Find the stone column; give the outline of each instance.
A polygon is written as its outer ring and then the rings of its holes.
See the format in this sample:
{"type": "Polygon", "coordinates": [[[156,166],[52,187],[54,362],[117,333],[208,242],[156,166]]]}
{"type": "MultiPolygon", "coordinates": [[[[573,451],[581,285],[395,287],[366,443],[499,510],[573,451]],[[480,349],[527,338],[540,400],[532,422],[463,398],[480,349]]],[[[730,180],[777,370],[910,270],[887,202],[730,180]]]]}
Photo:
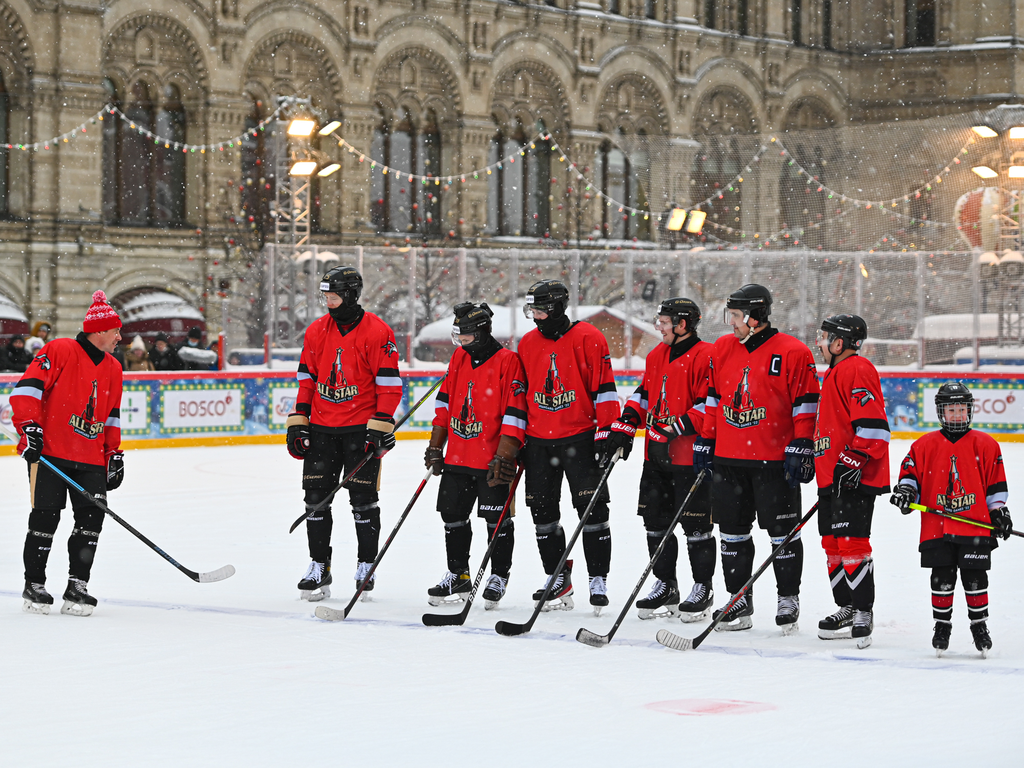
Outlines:
{"type": "MultiPolygon", "coordinates": [[[[581,198],[579,227],[581,246],[585,244],[595,231],[600,232],[601,218],[601,201],[594,188],[587,192],[585,187],[589,181],[598,184],[596,160],[604,136],[599,131],[585,130],[572,130],[571,135],[571,157],[587,180],[583,181],[573,177],[571,182],[574,192],[578,183],[584,195],[589,194],[590,199],[581,198]]],[[[572,219],[567,222],[568,232],[571,242],[575,242],[576,231],[575,210],[572,219]]],[[[577,198],[573,193],[574,206],[577,198]]]]}
{"type": "Polygon", "coordinates": [[[343,233],[352,232],[362,236],[373,235],[373,229],[370,219],[371,161],[369,156],[374,128],[380,118],[375,110],[363,105],[349,104],[343,106],[344,124],[336,133],[357,149],[357,153],[351,154],[346,150],[342,151],[341,179],[337,182],[341,185],[341,229],[343,233]],[[364,155],[364,162],[359,162],[360,153],[364,155]]]}
{"type": "Polygon", "coordinates": [[[479,116],[465,116],[461,122],[462,148],[458,170],[459,174],[465,174],[466,183],[459,182],[461,215],[460,219],[464,222],[457,231],[466,239],[472,239],[486,231],[488,223],[488,177],[482,173],[478,179],[473,178],[472,172],[487,165],[490,142],[496,130],[493,121],[487,117],[479,116]]]}

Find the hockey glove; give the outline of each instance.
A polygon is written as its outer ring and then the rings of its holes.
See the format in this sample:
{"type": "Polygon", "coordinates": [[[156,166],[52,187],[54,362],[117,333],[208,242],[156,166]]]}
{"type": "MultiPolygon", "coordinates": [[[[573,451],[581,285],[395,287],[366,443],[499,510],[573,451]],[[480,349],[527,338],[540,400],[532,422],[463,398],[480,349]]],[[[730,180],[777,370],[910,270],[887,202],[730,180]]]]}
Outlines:
{"type": "Polygon", "coordinates": [[[784,470],[785,478],[791,488],[796,488],[798,484],[811,482],[814,478],[814,468],[813,441],[808,438],[796,438],[789,443],[785,449],[784,470]]]}
{"type": "Polygon", "coordinates": [[[909,506],[917,500],[917,493],[913,486],[903,483],[897,485],[893,488],[893,492],[890,498],[890,503],[900,509],[901,513],[905,515],[910,514],[912,510],[909,506]]]}
{"type": "Polygon", "coordinates": [[[507,435],[502,435],[495,455],[488,466],[487,481],[489,487],[509,484],[514,480],[516,472],[516,460],[519,450],[519,441],[512,437],[507,435]]]}
{"type": "Polygon", "coordinates": [[[22,456],[29,464],[39,462],[43,448],[43,430],[41,426],[33,422],[24,425],[21,429],[25,445],[22,456]]]}
{"type": "Polygon", "coordinates": [[[608,448],[611,454],[620,449],[622,450],[622,459],[626,460],[631,452],[636,433],[636,426],[625,419],[619,419],[612,423],[610,430],[610,434],[607,440],[608,448]]]}
{"type": "Polygon", "coordinates": [[[605,468],[616,451],[611,448],[610,439],[610,426],[600,427],[596,430],[594,440],[594,456],[596,461],[601,469],[605,468]]]}
{"type": "Polygon", "coordinates": [[[1006,540],[1010,539],[1012,528],[1012,521],[1008,509],[1004,506],[990,511],[990,516],[991,522],[995,529],[992,534],[1006,540]]]}
{"type": "Polygon", "coordinates": [[[116,489],[122,484],[124,477],[124,469],[123,452],[119,451],[114,451],[108,454],[107,463],[106,487],[109,492],[116,489]]]}
{"type": "Polygon", "coordinates": [[[715,446],[714,440],[701,437],[697,437],[694,442],[693,455],[693,468],[695,473],[699,473],[703,471],[707,472],[709,475],[713,473],[713,458],[715,446]]]}
{"type": "Polygon", "coordinates": [[[438,476],[442,474],[443,464],[443,448],[447,439],[447,430],[442,426],[433,426],[430,440],[424,456],[425,463],[425,467],[432,470],[433,476],[438,476]]]}
{"type": "Polygon", "coordinates": [[[688,416],[684,414],[683,416],[675,418],[668,424],[659,424],[651,420],[648,424],[647,428],[662,438],[666,442],[670,442],[676,438],[681,436],[692,435],[696,432],[688,416]]]}
{"type": "Polygon", "coordinates": [[[394,422],[392,418],[378,414],[367,423],[367,435],[365,448],[366,452],[373,451],[375,458],[380,458],[396,446],[396,439],[393,433],[394,429],[394,422]]]}
{"type": "Polygon", "coordinates": [[[299,460],[304,459],[310,447],[311,432],[308,417],[298,413],[293,413],[288,416],[287,423],[287,435],[286,439],[288,451],[291,456],[299,460]]]}
{"type": "Polygon", "coordinates": [[[860,484],[863,470],[868,464],[869,456],[861,451],[847,447],[839,454],[836,466],[834,470],[832,488],[833,496],[838,497],[842,492],[856,489],[860,484]]]}

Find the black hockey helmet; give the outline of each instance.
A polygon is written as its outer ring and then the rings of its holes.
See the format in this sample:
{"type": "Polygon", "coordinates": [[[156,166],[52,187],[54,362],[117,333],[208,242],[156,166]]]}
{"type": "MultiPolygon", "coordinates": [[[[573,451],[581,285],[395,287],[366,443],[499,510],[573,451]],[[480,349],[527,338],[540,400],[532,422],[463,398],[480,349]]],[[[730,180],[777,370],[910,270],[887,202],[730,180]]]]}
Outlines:
{"type": "Polygon", "coordinates": [[[363,279],[358,270],[350,266],[339,266],[331,269],[322,276],[319,290],[323,292],[330,292],[335,293],[343,299],[344,306],[350,306],[358,302],[363,286],[363,279]]]}
{"type": "Polygon", "coordinates": [[[952,381],[944,384],[940,387],[935,397],[935,403],[939,422],[943,429],[954,434],[959,434],[968,431],[973,418],[973,409],[974,399],[969,389],[962,382],[952,381]],[[951,418],[946,416],[946,405],[967,404],[967,418],[951,418]]]}
{"type": "Polygon", "coordinates": [[[457,346],[471,347],[475,346],[491,337],[493,312],[485,302],[478,305],[469,302],[465,302],[454,307],[455,320],[452,330],[452,341],[457,346]],[[474,340],[471,344],[463,345],[459,339],[459,335],[474,334],[474,340]]]}
{"type": "Polygon", "coordinates": [[[554,280],[542,280],[531,286],[527,292],[524,313],[527,317],[533,319],[532,310],[536,309],[547,313],[550,319],[556,319],[564,315],[569,302],[569,293],[567,287],[561,282],[554,280]]]}
{"type": "Polygon", "coordinates": [[[674,328],[683,319],[687,320],[686,332],[695,331],[702,317],[700,309],[696,303],[690,299],[681,297],[674,297],[663,300],[659,307],[655,321],[657,326],[657,317],[670,316],[674,328]]]}
{"type": "Polygon", "coordinates": [[[741,310],[745,316],[752,318],[759,323],[766,323],[771,313],[772,296],[767,288],[758,284],[747,284],[730,294],[726,303],[725,322],[729,322],[728,310],[741,310]]]}
{"type": "Polygon", "coordinates": [[[858,350],[867,336],[867,328],[866,323],[860,316],[848,314],[835,314],[824,319],[819,331],[827,335],[829,346],[837,337],[844,341],[843,351],[850,349],[858,350]]]}

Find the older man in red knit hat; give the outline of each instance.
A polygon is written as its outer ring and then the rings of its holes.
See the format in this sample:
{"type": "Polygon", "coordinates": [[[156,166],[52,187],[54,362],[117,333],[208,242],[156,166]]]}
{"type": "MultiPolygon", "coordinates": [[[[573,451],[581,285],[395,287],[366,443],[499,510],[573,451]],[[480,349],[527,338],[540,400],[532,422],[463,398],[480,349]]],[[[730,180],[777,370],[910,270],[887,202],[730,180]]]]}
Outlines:
{"type": "MultiPolygon", "coordinates": [[[[120,340],[121,320],[102,291],[96,291],[83,323],[83,331],[74,339],[63,338],[52,341],[36,356],[12,392],[13,422],[21,437],[18,448],[29,467],[31,510],[24,552],[25,577],[24,610],[47,615],[54,600],[45,587],[45,571],[52,541],[68,496],[68,484],[39,461],[42,455],[95,497],[105,500],[107,491],[117,488],[124,478],[123,454],[120,450],[120,406],[122,391],[122,368],[111,354],[120,340]]],[[[98,602],[86,590],[104,515],[103,511],[80,495],[71,493],[75,527],[68,541],[69,578],[61,614],[89,616],[98,602]]]]}

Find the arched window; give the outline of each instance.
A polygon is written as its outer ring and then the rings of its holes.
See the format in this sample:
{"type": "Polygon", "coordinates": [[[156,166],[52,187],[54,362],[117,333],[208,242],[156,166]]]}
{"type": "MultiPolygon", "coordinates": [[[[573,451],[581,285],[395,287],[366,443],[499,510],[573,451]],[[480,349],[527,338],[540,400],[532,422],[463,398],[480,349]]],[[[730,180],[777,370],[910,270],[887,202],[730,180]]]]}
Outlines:
{"type": "MultiPolygon", "coordinates": [[[[525,150],[527,180],[526,187],[526,197],[527,219],[525,229],[528,236],[539,237],[548,233],[550,229],[551,154],[551,142],[547,140],[537,140],[525,150]]],[[[545,131],[543,123],[538,121],[538,131],[545,131]]],[[[516,165],[525,158],[518,156],[516,165]]]]}
{"type": "MultiPolygon", "coordinates": [[[[551,142],[547,140],[528,141],[524,127],[518,120],[510,136],[506,136],[499,130],[491,140],[488,162],[492,165],[498,163],[489,177],[488,223],[499,235],[541,237],[550,231],[551,142]]],[[[538,132],[545,132],[544,123],[538,120],[538,132]]]]}
{"type": "Polygon", "coordinates": [[[650,19],[656,19],[656,4],[655,0],[644,0],[644,14],[645,18],[650,19]]]}
{"type": "Polygon", "coordinates": [[[702,138],[702,149],[695,159],[693,202],[711,198],[709,220],[720,225],[722,229],[714,228],[714,235],[726,240],[738,240],[741,227],[741,185],[734,185],[731,192],[727,184],[739,173],[741,160],[736,140],[726,136],[709,135],[702,138]],[[729,233],[724,227],[734,228],[736,233],[729,233]]]}
{"type": "MultiPolygon", "coordinates": [[[[371,222],[378,233],[391,231],[389,213],[387,190],[388,177],[375,171],[371,171],[370,185],[371,189],[370,194],[371,201],[370,208],[371,222]]],[[[390,165],[389,121],[381,110],[378,123],[374,129],[370,152],[371,158],[385,166],[390,165]]]]}
{"type": "Polygon", "coordinates": [[[243,225],[251,228],[255,232],[260,244],[264,243],[270,230],[269,204],[273,193],[273,185],[268,174],[267,151],[264,131],[258,131],[255,137],[251,133],[263,118],[262,101],[253,100],[250,112],[245,120],[245,134],[241,144],[240,158],[241,185],[243,189],[241,196],[242,212],[245,218],[243,225]],[[252,223],[247,222],[250,216],[254,219],[252,223]],[[269,183],[271,188],[267,189],[269,183]]]}
{"type": "Polygon", "coordinates": [[[441,173],[441,138],[436,115],[428,110],[419,128],[408,109],[402,109],[398,117],[389,121],[382,111],[380,122],[374,132],[371,148],[371,155],[374,161],[388,169],[386,175],[380,167],[371,178],[371,218],[377,232],[417,233],[421,235],[438,235],[441,231],[441,188],[431,180],[441,173]],[[427,179],[408,178],[410,174],[428,177],[427,179]]]}
{"type": "Polygon", "coordinates": [[[602,237],[609,239],[650,239],[650,229],[647,222],[641,216],[633,216],[624,206],[645,210],[649,207],[645,191],[637,172],[649,167],[649,154],[644,150],[637,150],[630,155],[608,141],[600,147],[597,159],[597,168],[600,191],[614,202],[609,205],[609,199],[602,199],[601,204],[602,217],[601,226],[602,237]]]}
{"type": "Polygon", "coordinates": [[[905,13],[905,47],[934,46],[936,41],[936,0],[906,0],[905,13]]]}
{"type": "Polygon", "coordinates": [[[5,216],[9,212],[8,195],[8,151],[4,145],[9,141],[9,102],[2,75],[0,72],[0,216],[5,216]]]}
{"type": "Polygon", "coordinates": [[[704,26],[710,29],[716,29],[716,7],[718,0],[704,0],[704,26]]]}
{"type": "MultiPolygon", "coordinates": [[[[409,232],[413,230],[413,202],[415,182],[391,169],[387,175],[387,182],[389,202],[389,216],[392,231],[409,232]]],[[[414,172],[415,164],[415,128],[409,110],[402,110],[400,118],[390,132],[390,158],[389,165],[394,169],[414,172]]]]}
{"type": "Polygon", "coordinates": [[[168,140],[157,147],[154,156],[154,205],[150,211],[150,223],[177,225],[185,222],[185,152],[175,148],[175,142],[184,143],[186,139],[186,118],[180,90],[175,85],[165,85],[162,91],[162,102],[156,114],[156,135],[168,140]]]}
{"type": "Polygon", "coordinates": [[[425,184],[421,179],[416,188],[418,207],[415,212],[417,222],[417,230],[428,235],[438,235],[441,231],[441,186],[432,180],[440,174],[441,166],[441,138],[436,115],[433,111],[427,111],[421,130],[417,136],[416,171],[419,175],[428,177],[425,184]]]}
{"type": "Polygon", "coordinates": [[[608,0],[608,12],[611,14],[620,14],[620,4],[619,0],[608,0]]]}

